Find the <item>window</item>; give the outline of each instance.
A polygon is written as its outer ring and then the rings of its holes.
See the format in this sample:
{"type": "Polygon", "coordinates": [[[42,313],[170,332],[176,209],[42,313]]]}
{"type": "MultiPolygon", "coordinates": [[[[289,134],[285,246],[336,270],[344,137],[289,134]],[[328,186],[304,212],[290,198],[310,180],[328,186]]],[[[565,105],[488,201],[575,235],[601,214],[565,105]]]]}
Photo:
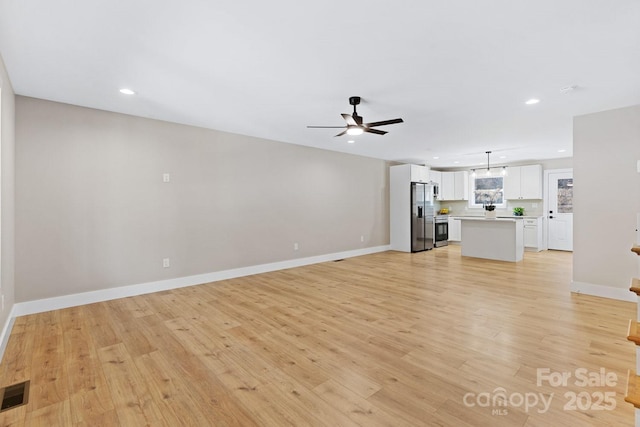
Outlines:
{"type": "Polygon", "coordinates": [[[473,208],[481,208],[488,204],[492,203],[497,207],[506,207],[506,201],[504,198],[504,176],[482,176],[478,175],[474,177],[470,176],[471,181],[470,186],[472,191],[471,196],[469,199],[469,206],[473,208]]]}
{"type": "Polygon", "coordinates": [[[572,198],[573,200],[573,178],[566,179],[557,179],[557,213],[573,213],[572,198]]]}

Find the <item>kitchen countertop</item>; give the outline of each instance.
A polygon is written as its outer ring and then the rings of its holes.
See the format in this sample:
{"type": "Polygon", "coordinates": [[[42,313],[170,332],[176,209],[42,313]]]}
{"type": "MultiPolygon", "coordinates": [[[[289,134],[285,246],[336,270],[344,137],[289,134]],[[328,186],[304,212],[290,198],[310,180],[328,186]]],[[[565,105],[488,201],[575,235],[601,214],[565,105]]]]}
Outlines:
{"type": "Polygon", "coordinates": [[[482,216],[468,216],[464,217],[457,217],[461,220],[467,221],[483,221],[485,220],[500,221],[504,222],[509,221],[513,222],[524,218],[522,217],[499,217],[489,218],[482,216]]]}
{"type": "MultiPolygon", "coordinates": [[[[509,218],[513,219],[534,218],[539,218],[543,216],[541,215],[536,215],[538,216],[532,215],[517,216],[511,215],[499,215],[495,218],[509,218]]],[[[462,219],[467,218],[485,218],[485,216],[483,215],[448,215],[453,218],[458,218],[462,219]]]]}

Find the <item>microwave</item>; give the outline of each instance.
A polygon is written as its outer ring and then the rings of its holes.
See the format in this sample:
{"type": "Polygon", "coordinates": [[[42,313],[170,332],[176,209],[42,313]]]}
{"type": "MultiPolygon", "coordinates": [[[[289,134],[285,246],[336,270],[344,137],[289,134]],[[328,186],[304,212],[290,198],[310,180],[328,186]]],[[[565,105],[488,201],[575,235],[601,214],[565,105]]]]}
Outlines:
{"type": "Polygon", "coordinates": [[[439,200],[439,184],[434,182],[430,182],[433,186],[433,200],[439,200]]]}

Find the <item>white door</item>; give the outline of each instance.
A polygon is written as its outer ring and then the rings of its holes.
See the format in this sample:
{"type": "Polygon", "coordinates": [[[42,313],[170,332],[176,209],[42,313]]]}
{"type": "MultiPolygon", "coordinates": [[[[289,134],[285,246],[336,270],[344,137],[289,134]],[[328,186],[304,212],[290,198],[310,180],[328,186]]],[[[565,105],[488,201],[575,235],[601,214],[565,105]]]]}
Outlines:
{"type": "Polygon", "coordinates": [[[571,251],[573,250],[573,176],[572,172],[549,173],[547,197],[548,197],[548,249],[571,251]]]}

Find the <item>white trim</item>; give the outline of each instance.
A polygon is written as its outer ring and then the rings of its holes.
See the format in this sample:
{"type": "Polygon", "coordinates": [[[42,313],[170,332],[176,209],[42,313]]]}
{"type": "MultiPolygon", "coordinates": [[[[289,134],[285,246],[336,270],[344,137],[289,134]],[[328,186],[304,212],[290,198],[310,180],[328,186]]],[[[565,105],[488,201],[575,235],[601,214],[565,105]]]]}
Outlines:
{"type": "Polygon", "coordinates": [[[549,206],[548,185],[549,187],[549,175],[557,173],[571,173],[573,177],[573,168],[562,168],[560,169],[548,169],[544,170],[543,183],[543,247],[546,251],[548,248],[549,220],[548,216],[549,206]]]}
{"type": "Polygon", "coordinates": [[[10,335],[15,319],[15,304],[11,310],[0,335],[0,362],[2,360],[10,335]]]}
{"type": "Polygon", "coordinates": [[[631,302],[637,303],[638,299],[636,295],[625,288],[619,288],[582,282],[571,281],[570,291],[574,293],[583,294],[631,302]]]}
{"type": "Polygon", "coordinates": [[[209,273],[126,286],[99,290],[37,300],[18,303],[13,306],[13,316],[20,316],[110,300],[179,288],[262,273],[303,266],[313,264],[375,253],[390,250],[389,245],[367,248],[277,262],[209,273]]]}
{"type": "Polygon", "coordinates": [[[476,179],[487,178],[503,178],[503,188],[502,186],[503,203],[495,203],[496,208],[501,208],[503,209],[507,207],[507,200],[504,193],[504,189],[505,175],[502,174],[503,167],[497,168],[490,168],[492,172],[490,176],[487,176],[485,172],[487,168],[483,169],[479,169],[480,171],[474,177],[472,173],[469,174],[469,188],[468,207],[471,209],[480,209],[484,210],[484,204],[475,204],[475,193],[476,179]],[[494,169],[498,169],[500,172],[494,172],[494,169]]]}

